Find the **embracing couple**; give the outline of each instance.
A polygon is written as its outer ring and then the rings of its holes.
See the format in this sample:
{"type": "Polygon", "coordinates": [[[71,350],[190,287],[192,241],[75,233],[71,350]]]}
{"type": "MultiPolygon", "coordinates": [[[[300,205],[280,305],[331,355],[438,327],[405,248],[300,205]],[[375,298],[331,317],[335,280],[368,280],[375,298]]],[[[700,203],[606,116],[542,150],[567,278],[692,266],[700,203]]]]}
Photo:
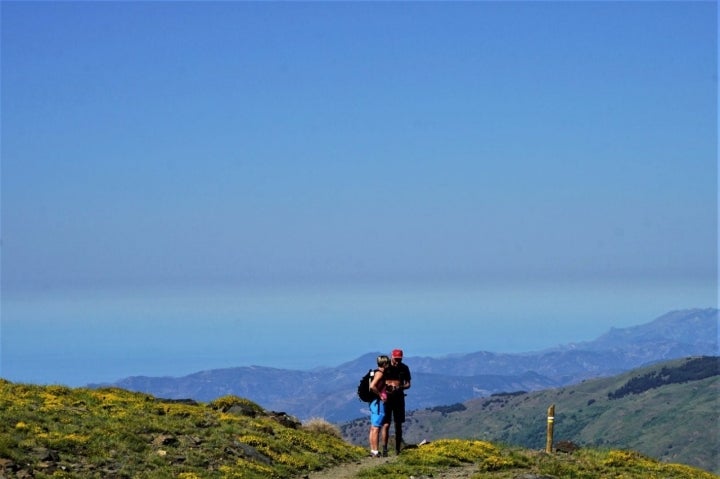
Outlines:
{"type": "Polygon", "coordinates": [[[396,454],[400,453],[402,441],[402,425],[405,421],[405,395],[404,390],[409,389],[411,385],[411,375],[408,366],[403,363],[403,351],[399,349],[394,349],[390,357],[383,355],[377,357],[377,369],[372,378],[370,390],[378,396],[370,404],[371,423],[369,437],[371,456],[376,457],[387,456],[390,423],[394,421],[395,427],[395,444],[396,454]],[[382,441],[382,453],[378,448],[382,441]]]}

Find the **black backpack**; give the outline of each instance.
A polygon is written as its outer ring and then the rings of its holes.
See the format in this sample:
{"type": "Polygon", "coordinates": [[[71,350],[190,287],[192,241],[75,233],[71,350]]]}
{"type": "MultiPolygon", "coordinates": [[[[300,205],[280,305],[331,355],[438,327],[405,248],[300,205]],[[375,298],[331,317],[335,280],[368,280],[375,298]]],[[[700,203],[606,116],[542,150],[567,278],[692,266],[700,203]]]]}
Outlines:
{"type": "Polygon", "coordinates": [[[364,402],[371,402],[378,397],[375,393],[370,390],[370,384],[375,372],[374,370],[370,369],[362,378],[359,383],[357,390],[357,394],[360,400],[364,402]]]}

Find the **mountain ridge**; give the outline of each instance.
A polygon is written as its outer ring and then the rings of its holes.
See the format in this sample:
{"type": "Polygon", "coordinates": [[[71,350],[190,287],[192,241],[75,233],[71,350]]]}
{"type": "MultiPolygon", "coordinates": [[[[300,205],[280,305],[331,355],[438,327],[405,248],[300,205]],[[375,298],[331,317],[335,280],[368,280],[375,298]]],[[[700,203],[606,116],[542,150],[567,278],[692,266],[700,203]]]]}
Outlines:
{"type": "MultiPolygon", "coordinates": [[[[590,378],[614,375],[650,363],[687,356],[717,354],[718,309],[713,308],[670,311],[648,323],[628,328],[613,329],[593,341],[563,345],[541,351],[522,353],[494,353],[485,351],[441,357],[406,357],[406,363],[412,368],[413,386],[408,393],[408,409],[415,409],[455,403],[500,392],[541,390],[576,383],[590,378]]],[[[246,397],[274,410],[286,412],[300,418],[322,417],[332,422],[344,422],[366,414],[366,405],[357,399],[355,389],[362,374],[373,365],[378,352],[370,352],[338,366],[303,371],[253,366],[207,370],[180,377],[161,377],[133,376],[111,384],[122,388],[172,399],[189,398],[200,401],[207,401],[229,394],[246,397]],[[295,392],[299,390],[304,391],[301,398],[295,392]]]]}

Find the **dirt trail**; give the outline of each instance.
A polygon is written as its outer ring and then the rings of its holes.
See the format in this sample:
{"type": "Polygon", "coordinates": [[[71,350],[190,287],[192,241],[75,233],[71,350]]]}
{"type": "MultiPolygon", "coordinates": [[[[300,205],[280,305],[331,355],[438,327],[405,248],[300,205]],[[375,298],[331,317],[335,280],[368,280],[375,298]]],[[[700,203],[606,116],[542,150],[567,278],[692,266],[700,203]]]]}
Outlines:
{"type": "MultiPolygon", "coordinates": [[[[390,457],[384,458],[373,458],[369,457],[353,462],[326,469],[321,471],[312,472],[306,475],[302,476],[302,479],[356,479],[358,473],[361,469],[372,466],[395,461],[396,457],[390,457]]],[[[434,479],[469,479],[477,469],[477,465],[472,464],[464,466],[458,467],[453,467],[447,470],[436,473],[431,477],[434,479]]],[[[410,476],[416,479],[426,479],[426,476],[418,475],[416,476],[410,476]]]]}
{"type": "Polygon", "coordinates": [[[305,479],[355,479],[358,471],[363,468],[369,467],[376,465],[392,461],[396,458],[391,457],[385,458],[377,458],[367,457],[357,461],[344,464],[319,471],[312,472],[302,477],[305,479]]]}

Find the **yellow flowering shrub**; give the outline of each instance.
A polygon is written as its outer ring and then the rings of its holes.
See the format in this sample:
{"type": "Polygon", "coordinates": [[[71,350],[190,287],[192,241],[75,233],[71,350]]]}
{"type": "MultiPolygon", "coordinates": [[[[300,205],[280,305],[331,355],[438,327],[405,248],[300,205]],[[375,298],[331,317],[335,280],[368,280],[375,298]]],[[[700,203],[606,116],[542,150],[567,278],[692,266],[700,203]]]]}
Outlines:
{"type": "Polygon", "coordinates": [[[303,457],[303,455],[294,455],[286,453],[278,453],[280,454],[271,453],[270,456],[273,460],[273,461],[286,466],[290,466],[291,468],[298,469],[302,470],[308,467],[309,463],[306,457],[303,457]]]}
{"type": "Polygon", "coordinates": [[[629,462],[637,463],[642,456],[636,452],[630,451],[614,450],[609,451],[605,460],[604,461],[604,465],[612,467],[619,467],[626,466],[629,462]]]}
{"type": "Polygon", "coordinates": [[[517,466],[516,462],[513,458],[497,454],[486,457],[481,461],[480,468],[485,471],[496,471],[511,468],[517,466]]]}
{"type": "Polygon", "coordinates": [[[38,435],[43,438],[46,445],[52,449],[65,450],[72,450],[87,443],[89,439],[89,436],[74,433],[66,434],[54,431],[49,433],[38,435]]]}
{"type": "Polygon", "coordinates": [[[48,391],[45,391],[40,394],[43,404],[39,409],[42,412],[47,413],[61,411],[66,407],[62,400],[59,396],[53,394],[48,391]]]}
{"type": "Polygon", "coordinates": [[[219,417],[220,421],[226,422],[237,423],[241,421],[240,417],[234,414],[224,413],[226,412],[221,412],[220,414],[219,412],[219,417]]]}
{"type": "Polygon", "coordinates": [[[256,447],[266,446],[267,442],[266,438],[258,435],[247,434],[238,437],[238,441],[251,446],[256,447]]]}
{"type": "Polygon", "coordinates": [[[306,448],[315,451],[319,451],[323,449],[323,447],[315,436],[291,429],[277,431],[277,437],[295,446],[306,448]]]}
{"type": "Polygon", "coordinates": [[[256,479],[278,477],[273,468],[265,465],[256,463],[243,459],[238,459],[234,466],[223,465],[219,469],[222,474],[223,479],[256,479]]]}
{"type": "Polygon", "coordinates": [[[634,478],[640,475],[645,479],[664,479],[668,477],[675,479],[710,479],[717,478],[718,476],[681,464],[665,464],[634,451],[612,450],[607,453],[605,458],[602,462],[603,466],[615,469],[617,473],[612,477],[619,479],[624,476],[624,473],[630,473],[625,477],[634,478]]]}
{"type": "Polygon", "coordinates": [[[436,441],[412,451],[413,460],[420,464],[428,465],[429,464],[443,466],[459,465],[462,463],[468,463],[477,462],[490,457],[495,457],[500,455],[500,450],[488,442],[482,441],[473,441],[447,439],[436,441]]]}

